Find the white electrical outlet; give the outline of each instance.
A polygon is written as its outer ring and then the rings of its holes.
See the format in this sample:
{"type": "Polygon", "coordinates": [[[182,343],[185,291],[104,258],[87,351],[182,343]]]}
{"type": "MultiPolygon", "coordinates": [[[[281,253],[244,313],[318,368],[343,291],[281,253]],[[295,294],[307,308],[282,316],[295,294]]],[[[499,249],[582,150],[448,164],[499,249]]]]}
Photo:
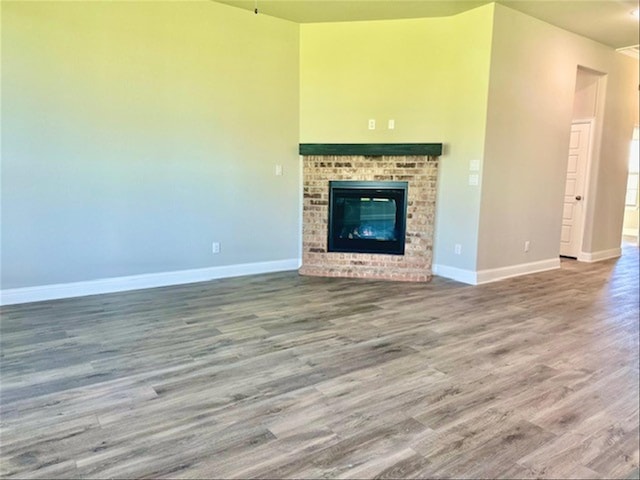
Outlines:
{"type": "Polygon", "coordinates": [[[476,159],[474,159],[470,161],[469,171],[479,171],[480,169],[480,160],[476,159]]]}
{"type": "Polygon", "coordinates": [[[395,129],[395,120],[393,119],[389,119],[388,122],[388,129],[391,130],[395,129]]]}
{"type": "Polygon", "coordinates": [[[454,249],[454,253],[457,255],[461,255],[461,253],[462,249],[461,244],[455,244],[454,249]]]}
{"type": "Polygon", "coordinates": [[[370,130],[375,130],[376,126],[376,120],[374,119],[369,119],[368,124],[369,131],[370,130]]]}
{"type": "Polygon", "coordinates": [[[282,165],[275,165],[275,175],[278,176],[282,176],[283,174],[283,169],[282,165]]]}
{"type": "Polygon", "coordinates": [[[525,241],[524,244],[524,252],[528,252],[530,247],[530,241],[525,241]]]}
{"type": "Polygon", "coordinates": [[[475,174],[470,174],[468,178],[468,184],[471,186],[478,186],[479,184],[479,175],[475,174]]]}
{"type": "Polygon", "coordinates": [[[213,254],[217,254],[220,253],[220,243],[218,242],[212,242],[212,252],[213,254]]]}

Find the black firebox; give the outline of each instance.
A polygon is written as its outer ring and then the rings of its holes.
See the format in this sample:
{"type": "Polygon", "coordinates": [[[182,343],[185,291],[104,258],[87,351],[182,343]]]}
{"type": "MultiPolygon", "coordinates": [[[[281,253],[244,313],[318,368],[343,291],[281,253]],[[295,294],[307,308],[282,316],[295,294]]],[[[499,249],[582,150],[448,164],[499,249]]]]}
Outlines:
{"type": "Polygon", "coordinates": [[[329,187],[328,252],[374,253],[400,255],[404,255],[406,228],[408,183],[387,181],[380,182],[366,181],[331,181],[329,187]]]}

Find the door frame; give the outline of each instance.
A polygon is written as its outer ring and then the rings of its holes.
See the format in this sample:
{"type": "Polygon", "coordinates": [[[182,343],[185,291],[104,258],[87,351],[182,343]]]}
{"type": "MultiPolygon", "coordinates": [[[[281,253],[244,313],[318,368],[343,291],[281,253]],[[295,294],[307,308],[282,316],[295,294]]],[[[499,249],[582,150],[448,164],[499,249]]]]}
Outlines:
{"type": "Polygon", "coordinates": [[[592,261],[591,256],[583,251],[584,239],[587,225],[588,213],[592,207],[591,194],[590,196],[591,186],[592,163],[594,146],[596,119],[592,118],[577,119],[572,120],[571,127],[580,124],[590,124],[586,163],[584,172],[583,185],[583,206],[581,210],[581,225],[578,233],[578,250],[576,259],[579,261],[588,262],[592,261]]]}

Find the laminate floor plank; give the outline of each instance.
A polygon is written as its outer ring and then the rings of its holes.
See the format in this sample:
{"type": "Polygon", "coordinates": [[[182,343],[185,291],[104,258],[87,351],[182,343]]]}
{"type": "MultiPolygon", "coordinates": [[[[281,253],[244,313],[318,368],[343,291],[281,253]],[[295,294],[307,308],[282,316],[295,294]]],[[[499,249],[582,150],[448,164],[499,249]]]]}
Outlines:
{"type": "Polygon", "coordinates": [[[563,259],[561,269],[474,287],[437,277],[427,284],[300,276],[293,272],[240,277],[188,285],[1,307],[0,314],[0,477],[4,478],[631,478],[638,473],[640,433],[639,274],[638,246],[624,245],[622,258],[589,264],[563,259]]]}

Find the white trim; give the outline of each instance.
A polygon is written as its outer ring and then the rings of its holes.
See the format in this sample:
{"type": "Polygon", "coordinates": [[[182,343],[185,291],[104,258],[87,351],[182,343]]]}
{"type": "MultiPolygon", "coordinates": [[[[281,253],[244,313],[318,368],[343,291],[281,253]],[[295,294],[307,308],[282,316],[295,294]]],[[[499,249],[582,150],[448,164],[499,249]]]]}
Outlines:
{"type": "Polygon", "coordinates": [[[7,305],[100,294],[151,288],[200,282],[216,279],[258,274],[293,270],[297,270],[300,265],[300,258],[232,265],[205,268],[118,277],[62,284],[56,284],[0,290],[0,305],[7,305]]]}
{"type": "Polygon", "coordinates": [[[470,270],[462,269],[445,265],[432,264],[432,270],[433,274],[439,276],[457,281],[471,285],[477,285],[477,272],[470,270]]]}
{"type": "Polygon", "coordinates": [[[433,274],[454,280],[471,285],[479,285],[498,281],[509,278],[552,270],[560,268],[560,258],[550,259],[505,267],[476,271],[461,269],[444,265],[433,264],[432,268],[433,274]]]}
{"type": "Polygon", "coordinates": [[[588,123],[593,125],[593,123],[595,119],[595,117],[584,117],[586,118],[574,119],[572,121],[572,125],[577,124],[583,124],[588,123]]]}
{"type": "Polygon", "coordinates": [[[560,257],[544,260],[492,269],[477,271],[477,283],[478,285],[497,281],[509,278],[558,269],[560,268],[560,257]]]}
{"type": "Polygon", "coordinates": [[[587,252],[580,252],[577,258],[578,261],[587,262],[594,262],[620,257],[622,253],[622,249],[620,247],[612,249],[589,253],[587,252]]]}

